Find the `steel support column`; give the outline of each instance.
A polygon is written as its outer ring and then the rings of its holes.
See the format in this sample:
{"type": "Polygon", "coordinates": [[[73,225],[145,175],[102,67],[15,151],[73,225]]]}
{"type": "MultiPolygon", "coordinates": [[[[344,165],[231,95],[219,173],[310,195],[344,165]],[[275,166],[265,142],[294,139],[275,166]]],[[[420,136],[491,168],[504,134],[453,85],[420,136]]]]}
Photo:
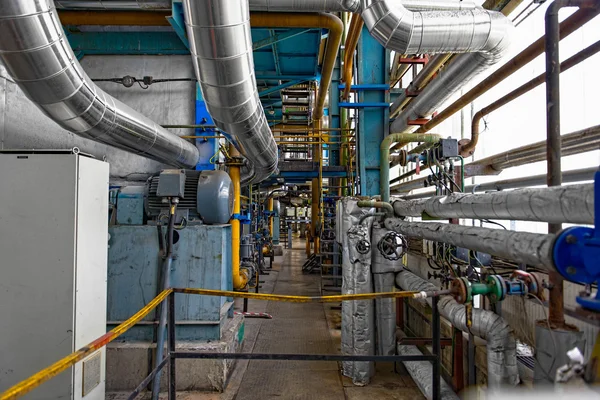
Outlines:
{"type": "MultiPolygon", "coordinates": [[[[379,194],[379,166],[380,152],[379,148],[381,141],[389,134],[389,107],[368,107],[359,109],[358,114],[359,118],[358,127],[358,155],[361,195],[371,196],[379,194]]],[[[389,52],[374,39],[365,26],[359,40],[357,73],[358,85],[371,84],[388,84],[389,52]]],[[[358,96],[358,102],[370,104],[389,103],[389,91],[359,91],[358,96]]]]}

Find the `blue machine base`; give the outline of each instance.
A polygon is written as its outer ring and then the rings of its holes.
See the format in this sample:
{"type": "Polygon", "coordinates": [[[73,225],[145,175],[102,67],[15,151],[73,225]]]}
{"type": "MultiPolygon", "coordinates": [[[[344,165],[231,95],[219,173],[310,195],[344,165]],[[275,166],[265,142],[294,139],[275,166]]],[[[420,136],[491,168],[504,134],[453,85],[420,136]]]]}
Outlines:
{"type": "MultiPolygon", "coordinates": [[[[158,294],[160,278],[163,261],[159,253],[158,234],[156,226],[130,226],[114,226],[109,228],[108,281],[107,325],[109,329],[128,318],[144,306],[158,294]]],[[[202,288],[220,290],[232,290],[231,263],[231,225],[200,225],[189,226],[182,230],[177,231],[178,239],[174,246],[175,259],[171,270],[171,282],[173,287],[188,288],[202,288]]],[[[176,294],[176,317],[177,325],[176,334],[178,340],[218,340],[227,319],[233,315],[233,302],[231,298],[176,294]]],[[[153,339],[155,314],[151,313],[139,324],[121,337],[125,340],[137,340],[148,341],[153,339]]]]}

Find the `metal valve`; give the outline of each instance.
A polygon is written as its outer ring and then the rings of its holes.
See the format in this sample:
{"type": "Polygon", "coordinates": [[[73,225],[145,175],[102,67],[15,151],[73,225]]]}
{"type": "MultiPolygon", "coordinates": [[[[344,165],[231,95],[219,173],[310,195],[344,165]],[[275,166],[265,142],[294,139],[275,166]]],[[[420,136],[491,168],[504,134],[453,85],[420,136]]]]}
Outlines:
{"type": "Polygon", "coordinates": [[[408,247],[407,241],[404,236],[399,234],[395,232],[389,232],[378,242],[377,247],[380,252],[385,259],[392,261],[400,260],[404,255],[408,247]]]}
{"type": "Polygon", "coordinates": [[[359,240],[356,245],[356,250],[361,254],[366,254],[371,250],[371,246],[370,242],[364,239],[360,240],[359,240]]]}

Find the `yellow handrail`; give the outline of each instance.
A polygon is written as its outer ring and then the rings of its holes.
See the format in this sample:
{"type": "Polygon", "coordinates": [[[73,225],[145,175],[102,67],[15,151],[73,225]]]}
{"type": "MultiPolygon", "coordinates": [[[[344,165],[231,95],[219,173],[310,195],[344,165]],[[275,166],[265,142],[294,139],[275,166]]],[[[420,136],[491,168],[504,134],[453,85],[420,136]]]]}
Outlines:
{"type": "Polygon", "coordinates": [[[172,293],[180,293],[211,296],[245,298],[259,300],[277,301],[299,303],[327,303],[345,301],[368,300],[386,298],[403,298],[410,297],[415,298],[446,293],[428,293],[412,291],[340,295],[320,296],[300,296],[243,292],[187,288],[170,288],[162,292],[153,299],[144,307],[131,317],[110,331],[90,343],[17,384],[0,394],[0,400],[11,400],[19,398],[69,368],[89,355],[113,341],[139,322],[166,299],[172,293]]]}

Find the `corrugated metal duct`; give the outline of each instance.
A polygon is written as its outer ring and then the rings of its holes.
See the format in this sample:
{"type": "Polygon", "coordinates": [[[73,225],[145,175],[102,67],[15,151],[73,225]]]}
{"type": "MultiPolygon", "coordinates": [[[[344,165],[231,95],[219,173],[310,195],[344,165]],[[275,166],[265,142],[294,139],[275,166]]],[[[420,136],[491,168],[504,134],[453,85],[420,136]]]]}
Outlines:
{"type": "Polygon", "coordinates": [[[64,128],[78,135],[178,167],[194,167],[199,157],[198,149],[192,144],[167,131],[149,119],[107,94],[93,83],[82,69],[66,39],[52,0],[13,0],[0,2],[0,57],[8,72],[27,97],[39,107],[41,111],[64,128]]]}

